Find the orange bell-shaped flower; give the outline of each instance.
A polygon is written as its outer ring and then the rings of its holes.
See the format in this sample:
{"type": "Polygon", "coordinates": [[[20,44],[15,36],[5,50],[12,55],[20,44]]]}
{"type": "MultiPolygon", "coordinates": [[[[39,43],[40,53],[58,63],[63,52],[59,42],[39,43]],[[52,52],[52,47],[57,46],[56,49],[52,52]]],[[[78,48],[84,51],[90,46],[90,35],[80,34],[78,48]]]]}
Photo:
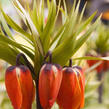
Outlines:
{"type": "Polygon", "coordinates": [[[35,94],[35,90],[32,78],[30,71],[27,67],[23,65],[18,65],[20,66],[13,66],[9,67],[6,71],[5,80],[6,89],[9,97],[11,101],[14,108],[15,109],[31,109],[33,100],[35,94]]]}
{"type": "Polygon", "coordinates": [[[57,97],[61,83],[62,77],[62,69],[60,65],[52,64],[50,61],[49,63],[45,63],[42,67],[40,71],[39,78],[39,95],[40,103],[43,108],[44,109],[51,109],[51,108],[55,101],[57,97]]]}
{"type": "Polygon", "coordinates": [[[59,104],[60,109],[79,109],[83,107],[84,107],[84,92],[85,82],[84,75],[81,68],[76,66],[75,67],[71,67],[71,64],[69,67],[65,67],[62,71],[63,71],[63,76],[62,81],[59,92],[57,99],[57,103],[59,104]]]}

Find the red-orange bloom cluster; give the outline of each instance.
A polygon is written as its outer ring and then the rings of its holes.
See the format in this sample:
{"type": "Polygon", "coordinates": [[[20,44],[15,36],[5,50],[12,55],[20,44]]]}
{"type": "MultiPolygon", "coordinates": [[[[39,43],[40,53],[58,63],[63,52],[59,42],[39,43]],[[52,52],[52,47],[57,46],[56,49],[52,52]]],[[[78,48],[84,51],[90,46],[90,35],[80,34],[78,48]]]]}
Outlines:
{"type": "MultiPolygon", "coordinates": [[[[101,61],[101,63],[101,64],[96,67],[97,73],[101,73],[103,70],[104,65],[104,61],[101,61]]],[[[100,62],[99,60],[87,60],[87,62],[89,66],[90,67],[99,62],[100,62]]]]}
{"type": "MultiPolygon", "coordinates": [[[[105,71],[109,70],[109,61],[104,61],[104,71],[105,71]]],[[[106,56],[109,56],[109,52],[108,53],[107,51],[106,56]]]]}
{"type": "Polygon", "coordinates": [[[84,105],[84,94],[85,80],[83,72],[81,68],[76,66],[74,67],[66,67],[62,70],[63,74],[63,77],[61,85],[57,99],[57,103],[59,104],[60,109],[62,108],[63,109],[79,109],[83,107],[84,105]]]}
{"type": "MultiPolygon", "coordinates": [[[[109,61],[101,61],[101,64],[96,67],[97,73],[101,73],[105,71],[109,70],[109,61]]],[[[100,60],[87,60],[87,62],[89,66],[90,67],[97,63],[98,62],[100,62],[100,60]]],[[[106,55],[107,57],[109,54],[108,52],[106,55]]],[[[93,55],[88,55],[91,56],[93,57],[93,55]]],[[[99,57],[98,55],[97,57],[99,57]]]]}
{"type": "MultiPolygon", "coordinates": [[[[40,106],[41,103],[42,108],[45,109],[51,109],[51,108],[56,100],[59,105],[60,108],[63,109],[79,109],[83,107],[84,105],[84,96],[85,80],[83,72],[81,68],[77,66],[73,66],[72,68],[72,62],[70,59],[69,67],[62,68],[60,65],[56,64],[52,64],[51,59],[52,61],[52,57],[51,52],[48,52],[46,56],[44,57],[44,61],[46,60],[49,55],[49,62],[45,62],[45,63],[42,67],[39,73],[39,76],[35,82],[37,83],[36,86],[38,88],[37,91],[37,97],[39,101],[37,101],[38,106],[40,106]]],[[[35,92],[33,81],[31,74],[32,70],[34,72],[33,68],[31,66],[26,58],[23,54],[19,54],[17,57],[16,64],[16,66],[12,66],[10,67],[6,70],[5,81],[6,89],[9,97],[11,101],[14,108],[15,109],[31,109],[32,107],[32,103],[34,98],[35,92]],[[19,58],[20,60],[20,56],[23,56],[26,61],[28,66],[29,66],[30,70],[25,66],[24,65],[20,65],[19,58]],[[31,73],[30,71],[31,69],[31,73]]]]}
{"type": "Polygon", "coordinates": [[[5,80],[6,89],[9,97],[11,101],[14,108],[15,109],[31,109],[32,105],[32,101],[33,101],[35,95],[35,91],[33,82],[31,74],[29,70],[26,66],[21,65],[19,66],[13,66],[9,67],[6,71],[5,80]]]}

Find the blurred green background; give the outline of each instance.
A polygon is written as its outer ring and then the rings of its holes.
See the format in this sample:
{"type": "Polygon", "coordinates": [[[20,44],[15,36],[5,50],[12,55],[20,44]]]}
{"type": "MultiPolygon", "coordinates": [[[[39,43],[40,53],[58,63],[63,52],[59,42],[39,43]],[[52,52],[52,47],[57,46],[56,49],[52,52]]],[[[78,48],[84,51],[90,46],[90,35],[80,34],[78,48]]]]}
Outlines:
{"type": "MultiPolygon", "coordinates": [[[[94,68],[94,70],[88,71],[90,72],[85,73],[86,77],[86,81],[85,98],[85,105],[84,109],[109,109],[109,71],[106,71],[104,74],[104,78],[103,76],[102,81],[98,81],[97,76],[97,72],[94,68]],[[105,84],[103,86],[103,102],[101,103],[98,102],[98,90],[97,90],[98,88],[101,83],[105,84]]],[[[1,60],[0,61],[0,109],[13,109],[12,104],[11,106],[11,102],[10,102],[5,89],[4,79],[5,75],[5,71],[6,69],[9,65],[5,62],[1,60]]],[[[2,6],[3,7],[5,12],[10,15],[12,15],[13,19],[17,21],[22,27],[22,24],[18,22],[20,22],[20,20],[18,16],[14,10],[13,12],[13,8],[9,1],[10,0],[0,0],[0,6],[2,6]]],[[[93,42],[92,44],[91,41],[92,39],[92,43],[94,39],[93,38],[89,40],[91,47],[89,49],[86,43],[83,48],[82,47],[78,54],[78,55],[83,52],[84,52],[85,55],[87,51],[86,49],[86,52],[84,48],[85,48],[89,50],[95,50],[92,46],[93,46],[93,42]]],[[[90,69],[87,64],[87,61],[83,61],[79,62],[76,63],[78,63],[83,67],[81,68],[85,68],[86,70],[90,69]]],[[[104,25],[105,24],[100,25],[108,29],[107,31],[109,31],[109,27],[104,25]]],[[[98,36],[100,32],[101,31],[96,31],[97,36],[98,38],[98,36]]],[[[55,104],[53,108],[56,109],[57,109],[57,105],[55,104]]],[[[34,109],[35,109],[35,103],[34,101],[33,108],[34,109]]],[[[108,37],[109,39],[109,35],[108,33],[108,37]]],[[[109,21],[108,19],[105,20],[109,21]]],[[[14,35],[17,36],[17,34],[14,35]]],[[[20,40],[20,41],[24,42],[21,40],[20,40]]],[[[68,1],[71,2],[73,1],[68,1]]],[[[89,8],[88,10],[90,10],[89,8]]],[[[102,37],[104,37],[103,35],[102,37]]],[[[108,50],[107,52],[109,52],[108,50]]]]}

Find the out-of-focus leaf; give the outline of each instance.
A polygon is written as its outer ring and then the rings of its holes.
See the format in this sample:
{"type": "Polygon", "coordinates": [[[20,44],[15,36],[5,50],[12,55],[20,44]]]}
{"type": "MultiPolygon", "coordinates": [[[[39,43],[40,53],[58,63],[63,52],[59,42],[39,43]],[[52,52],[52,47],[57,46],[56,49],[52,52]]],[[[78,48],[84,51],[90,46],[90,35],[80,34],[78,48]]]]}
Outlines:
{"type": "Polygon", "coordinates": [[[0,35],[0,42],[2,42],[6,43],[10,45],[18,48],[28,55],[32,60],[34,59],[34,55],[32,53],[22,46],[20,45],[22,44],[17,44],[19,43],[15,42],[4,36],[0,35]]]}
{"type": "Polygon", "coordinates": [[[56,48],[54,49],[53,54],[53,61],[56,63],[58,63],[62,65],[66,65],[64,64],[68,62],[66,61],[69,60],[72,56],[72,54],[73,56],[76,52],[88,38],[92,31],[95,30],[96,26],[97,28],[98,21],[98,20],[87,30],[86,31],[84,34],[85,35],[83,35],[76,41],[75,42],[75,47],[73,47],[73,40],[74,42],[73,37],[70,37],[68,38],[61,44],[56,48]]]}
{"type": "Polygon", "coordinates": [[[11,26],[13,29],[25,36],[26,36],[27,38],[25,38],[32,45],[31,41],[32,42],[32,36],[21,28],[19,25],[16,24],[8,15],[5,14],[1,8],[1,11],[5,19],[8,22],[9,25],[11,25],[11,26]],[[29,38],[27,39],[27,38],[29,38]],[[28,39],[30,39],[28,40],[28,39]]]}
{"type": "Polygon", "coordinates": [[[42,33],[41,28],[39,22],[38,9],[38,7],[36,5],[36,0],[34,0],[33,5],[33,10],[31,10],[29,14],[35,26],[36,27],[39,34],[40,35],[41,35],[41,31],[42,33]]]}
{"type": "Polygon", "coordinates": [[[66,25],[66,22],[63,26],[62,24],[62,28],[61,26],[60,28],[55,35],[51,43],[51,45],[59,38],[60,38],[65,29],[66,25]]]}
{"type": "MultiPolygon", "coordinates": [[[[38,52],[39,51],[41,53],[41,55],[43,55],[43,48],[39,36],[38,32],[33,22],[32,22],[31,18],[28,13],[26,13],[25,9],[21,5],[18,0],[16,0],[16,3],[17,3],[18,7],[22,10],[23,14],[25,16],[25,20],[27,22],[27,24],[30,29],[30,30],[32,32],[32,35],[31,36],[32,36],[32,40],[34,44],[34,46],[36,48],[38,47],[38,49],[37,49],[38,51],[35,51],[38,52]]],[[[14,5],[18,9],[16,6],[14,5]]],[[[20,10],[19,10],[20,11],[20,10]]],[[[36,50],[36,49],[35,50],[36,50]]]]}
{"type": "Polygon", "coordinates": [[[62,24],[64,24],[67,18],[68,14],[66,5],[65,0],[63,0],[64,5],[64,9],[60,8],[60,9],[62,13],[62,24]],[[65,10],[65,11],[64,12],[64,10],[65,10]]]}
{"type": "Polygon", "coordinates": [[[44,27],[44,0],[40,0],[39,11],[39,15],[38,13],[39,17],[39,23],[41,31],[43,31],[44,27]]]}
{"type": "Polygon", "coordinates": [[[86,2],[83,8],[81,14],[80,12],[79,24],[81,22],[86,8],[87,2],[86,2]]]}
{"type": "Polygon", "coordinates": [[[77,17],[78,17],[79,7],[80,6],[80,0],[79,0],[79,2],[78,2],[77,7],[75,7],[76,5],[75,3],[76,2],[76,0],[75,1],[73,5],[73,8],[72,9],[70,17],[67,18],[65,23],[67,23],[66,27],[63,33],[62,33],[62,35],[58,43],[58,46],[61,42],[65,41],[68,37],[73,36],[74,27],[76,26],[76,23],[77,23],[77,17]],[[75,8],[76,8],[76,9],[75,8]]]}
{"type": "Polygon", "coordinates": [[[8,36],[12,39],[14,39],[10,30],[2,14],[0,14],[0,19],[2,23],[4,29],[8,36]]]}
{"type": "Polygon", "coordinates": [[[19,52],[15,50],[6,44],[1,42],[0,43],[0,58],[4,60],[12,65],[15,65],[16,61],[16,57],[19,52]]]}
{"type": "Polygon", "coordinates": [[[75,36],[79,35],[82,31],[86,29],[87,25],[91,22],[96,14],[96,12],[94,12],[84,23],[83,22],[81,26],[79,25],[77,30],[75,34],[75,36]]]}
{"type": "Polygon", "coordinates": [[[85,34],[84,34],[78,39],[77,40],[75,43],[75,44],[73,51],[74,55],[75,53],[84,43],[89,37],[89,36],[96,28],[100,19],[100,17],[99,17],[96,22],[92,25],[90,27],[88,30],[86,30],[85,34]]]}
{"type": "Polygon", "coordinates": [[[47,22],[45,27],[41,36],[41,39],[43,46],[45,54],[48,50],[50,46],[50,36],[54,28],[56,19],[56,1],[54,0],[52,0],[49,7],[49,13],[47,18],[47,22]]]}
{"type": "Polygon", "coordinates": [[[109,61],[109,57],[97,57],[85,56],[86,57],[81,57],[73,58],[73,60],[105,60],[109,61]]]}

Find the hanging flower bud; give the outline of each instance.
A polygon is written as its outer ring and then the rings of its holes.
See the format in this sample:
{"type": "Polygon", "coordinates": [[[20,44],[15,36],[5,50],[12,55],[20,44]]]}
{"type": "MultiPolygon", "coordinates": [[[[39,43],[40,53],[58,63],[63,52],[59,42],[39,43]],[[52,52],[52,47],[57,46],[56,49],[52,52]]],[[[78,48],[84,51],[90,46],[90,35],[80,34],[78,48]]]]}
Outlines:
{"type": "MultiPolygon", "coordinates": [[[[103,70],[104,65],[104,61],[96,60],[87,60],[87,62],[89,66],[90,67],[91,67],[95,64],[99,62],[101,62],[100,65],[99,65],[95,68],[97,72],[97,73],[101,73],[103,70]]],[[[96,57],[100,57],[100,55],[99,55],[96,57]]],[[[91,56],[93,57],[93,55],[88,55],[91,56]]]]}
{"type": "Polygon", "coordinates": [[[72,68],[72,64],[70,64],[69,67],[66,67],[62,70],[63,74],[62,82],[60,88],[57,99],[57,103],[59,104],[60,109],[62,108],[63,109],[79,109],[83,107],[84,107],[84,93],[85,81],[83,72],[81,68],[77,66],[73,67],[72,68]]]}
{"type": "Polygon", "coordinates": [[[27,67],[23,65],[18,65],[20,66],[11,66],[6,70],[5,79],[5,83],[7,92],[10,99],[14,108],[15,109],[31,109],[33,100],[35,95],[35,90],[32,78],[30,71],[27,67]]]}
{"type": "Polygon", "coordinates": [[[30,71],[29,70],[26,66],[20,65],[22,66],[13,66],[9,67],[6,71],[5,80],[6,89],[9,97],[11,101],[14,108],[15,109],[21,109],[19,108],[26,109],[31,109],[32,103],[34,96],[35,91],[33,82],[30,71]]]}
{"type": "MultiPolygon", "coordinates": [[[[60,65],[56,64],[52,64],[51,61],[51,56],[50,58],[50,62],[44,64],[41,69],[40,71],[39,78],[39,97],[41,105],[43,108],[44,109],[51,109],[51,108],[55,101],[58,94],[61,83],[62,77],[62,71],[61,71],[62,69],[60,65]]],[[[52,55],[50,54],[49,54],[50,56],[52,55]]]]}
{"type": "MultiPolygon", "coordinates": [[[[101,73],[103,70],[104,65],[103,67],[104,63],[104,61],[101,61],[101,62],[101,64],[96,67],[96,69],[97,73],[101,73]]],[[[87,60],[87,62],[89,66],[90,67],[91,67],[95,64],[99,62],[100,62],[99,60],[87,60]]]]}
{"type": "Polygon", "coordinates": [[[109,70],[109,61],[107,61],[106,66],[106,70],[109,70]]]}
{"type": "MultiPolygon", "coordinates": [[[[104,61],[104,71],[105,71],[109,70],[109,61],[104,61]]],[[[109,52],[107,52],[106,54],[107,58],[109,56],[109,52]]]]}

